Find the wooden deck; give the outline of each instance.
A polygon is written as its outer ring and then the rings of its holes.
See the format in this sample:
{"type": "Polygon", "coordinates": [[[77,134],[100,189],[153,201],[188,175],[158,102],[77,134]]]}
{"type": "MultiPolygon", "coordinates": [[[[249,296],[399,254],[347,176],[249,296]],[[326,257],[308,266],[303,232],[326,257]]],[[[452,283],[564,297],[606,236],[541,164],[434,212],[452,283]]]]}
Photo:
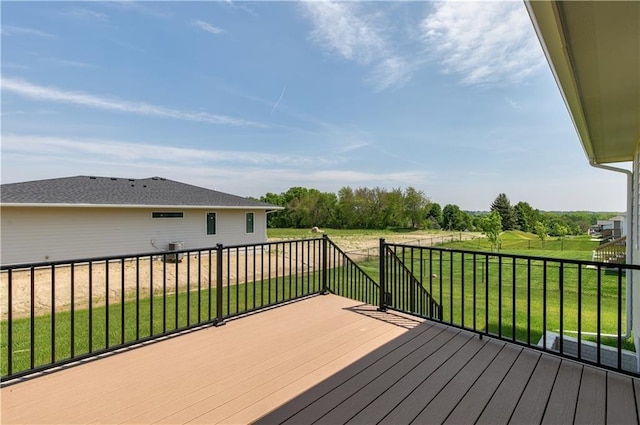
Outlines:
{"type": "Polygon", "coordinates": [[[297,424],[320,423],[334,424],[475,423],[595,423],[626,424],[639,423],[640,381],[487,338],[481,339],[470,333],[392,313],[382,313],[353,301],[332,295],[319,296],[235,320],[220,328],[211,327],[65,369],[2,388],[2,423],[112,423],[196,423],[205,424],[284,423],[297,424]]]}

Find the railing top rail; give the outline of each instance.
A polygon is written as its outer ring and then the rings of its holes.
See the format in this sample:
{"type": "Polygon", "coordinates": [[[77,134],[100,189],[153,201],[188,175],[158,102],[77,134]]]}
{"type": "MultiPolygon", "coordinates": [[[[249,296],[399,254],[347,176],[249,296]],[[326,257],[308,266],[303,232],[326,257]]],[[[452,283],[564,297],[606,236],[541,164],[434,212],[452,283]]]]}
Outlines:
{"type": "Polygon", "coordinates": [[[458,253],[463,254],[470,254],[513,259],[519,259],[537,261],[542,261],[578,265],[599,266],[607,268],[614,268],[636,270],[640,270],[640,265],[632,264],[608,263],[589,260],[581,260],[560,258],[552,257],[534,256],[492,252],[486,251],[465,250],[454,248],[430,247],[391,243],[384,242],[386,246],[392,246],[410,249],[415,249],[433,251],[458,253]]]}
{"type": "Polygon", "coordinates": [[[227,250],[239,248],[248,248],[256,246],[268,246],[298,242],[319,241],[323,238],[306,238],[302,239],[279,241],[270,241],[261,243],[257,243],[236,245],[225,245],[175,250],[158,250],[150,252],[125,254],[109,256],[91,257],[60,260],[39,262],[29,263],[31,262],[8,264],[4,264],[0,265],[0,271],[20,269],[48,267],[80,263],[98,262],[124,260],[128,259],[146,257],[157,257],[165,255],[170,255],[200,252],[215,251],[220,248],[227,250]]]}
{"type": "Polygon", "coordinates": [[[611,246],[619,246],[617,245],[623,242],[626,242],[627,237],[623,235],[623,237],[613,240],[598,246],[595,250],[597,251],[611,246]]]}

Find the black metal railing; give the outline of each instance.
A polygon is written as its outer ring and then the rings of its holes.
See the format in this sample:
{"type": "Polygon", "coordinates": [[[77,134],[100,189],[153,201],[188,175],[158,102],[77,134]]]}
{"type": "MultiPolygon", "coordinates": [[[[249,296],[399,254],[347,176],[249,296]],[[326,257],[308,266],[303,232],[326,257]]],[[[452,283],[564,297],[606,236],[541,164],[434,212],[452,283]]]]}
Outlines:
{"type": "Polygon", "coordinates": [[[339,248],[325,236],[318,238],[233,246],[218,245],[207,249],[170,251],[104,258],[92,258],[44,263],[0,266],[0,314],[0,378],[4,381],[206,325],[223,325],[227,319],[311,295],[330,292],[377,305],[377,284],[339,248]]]}
{"type": "Polygon", "coordinates": [[[421,281],[407,265],[411,265],[416,261],[413,250],[401,250],[399,256],[392,246],[386,245],[384,239],[380,239],[380,252],[384,253],[380,258],[380,275],[384,276],[385,288],[380,298],[385,300],[380,305],[381,309],[390,308],[407,313],[437,319],[442,319],[442,306],[434,300],[428,290],[423,286],[421,281]],[[409,254],[409,258],[405,258],[405,254],[409,254]]]}
{"type": "Polygon", "coordinates": [[[326,268],[328,270],[327,277],[327,290],[335,294],[373,305],[379,305],[379,286],[369,274],[357,263],[351,259],[349,255],[336,245],[326,236],[323,240],[327,243],[326,268]]]}
{"type": "Polygon", "coordinates": [[[628,313],[627,280],[640,266],[455,250],[380,242],[380,260],[357,263],[326,236],[320,238],[212,248],[44,263],[0,266],[0,377],[3,382],[32,373],[206,325],[221,325],[230,318],[312,295],[330,292],[387,309],[394,309],[494,337],[631,374],[638,372],[635,356],[626,354],[633,344],[627,334],[628,313]]]}
{"type": "Polygon", "coordinates": [[[638,367],[628,323],[627,277],[640,270],[640,266],[526,256],[393,244],[389,244],[381,240],[381,268],[380,291],[386,294],[380,307],[404,311],[478,333],[549,352],[606,368],[638,376],[638,367]],[[422,286],[438,306],[421,313],[420,306],[410,300],[413,286],[422,286]],[[402,266],[395,265],[400,260],[402,266]]]}

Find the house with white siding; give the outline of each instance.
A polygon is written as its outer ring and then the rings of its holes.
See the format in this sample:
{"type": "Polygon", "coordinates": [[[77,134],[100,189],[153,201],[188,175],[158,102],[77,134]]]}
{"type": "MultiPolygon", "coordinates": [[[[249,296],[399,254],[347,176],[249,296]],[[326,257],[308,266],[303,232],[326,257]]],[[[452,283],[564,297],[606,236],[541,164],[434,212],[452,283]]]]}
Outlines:
{"type": "Polygon", "coordinates": [[[258,243],[266,242],[267,213],[283,208],[254,200],[158,177],[139,179],[85,176],[71,177],[5,184],[0,189],[1,244],[0,264],[13,264],[52,261],[167,251],[171,248],[194,249],[214,247],[219,243],[230,245],[258,243]]]}

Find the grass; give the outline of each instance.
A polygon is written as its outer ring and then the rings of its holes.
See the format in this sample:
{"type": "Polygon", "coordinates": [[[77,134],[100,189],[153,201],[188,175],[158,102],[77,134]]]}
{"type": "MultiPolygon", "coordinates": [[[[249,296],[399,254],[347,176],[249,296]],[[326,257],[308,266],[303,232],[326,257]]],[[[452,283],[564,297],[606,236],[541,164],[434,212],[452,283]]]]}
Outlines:
{"type": "MultiPolygon", "coordinates": [[[[599,241],[592,241],[589,236],[582,236],[570,237],[562,239],[554,238],[549,238],[543,242],[534,234],[518,231],[508,231],[501,235],[501,243],[500,248],[497,252],[508,254],[512,254],[582,260],[592,260],[592,251],[598,247],[599,241]]],[[[451,242],[444,245],[445,247],[464,250],[485,251],[491,251],[494,249],[486,238],[478,238],[477,239],[451,242]]]]}
{"type": "MultiPolygon", "coordinates": [[[[457,325],[484,330],[488,326],[489,332],[528,343],[537,343],[545,331],[577,330],[579,320],[582,332],[599,332],[614,335],[618,333],[617,301],[619,293],[622,298],[621,322],[624,330],[626,315],[626,280],[623,274],[619,276],[617,271],[602,270],[600,275],[601,309],[599,326],[597,312],[598,270],[582,268],[579,273],[577,265],[562,265],[563,285],[560,289],[561,263],[551,260],[547,262],[546,273],[542,261],[528,261],[524,259],[497,258],[477,253],[475,265],[472,255],[449,252],[425,251],[421,260],[419,250],[404,249],[405,264],[422,283],[424,287],[443,308],[443,320],[457,325]],[[578,304],[578,293],[582,299],[578,304]]],[[[407,296],[400,287],[395,287],[397,295],[395,301],[399,307],[407,296]]],[[[377,273],[377,261],[361,265],[370,273],[377,273]]],[[[633,350],[633,339],[623,340],[623,348],[633,350]]],[[[615,344],[615,338],[606,341],[615,344]]]]}

